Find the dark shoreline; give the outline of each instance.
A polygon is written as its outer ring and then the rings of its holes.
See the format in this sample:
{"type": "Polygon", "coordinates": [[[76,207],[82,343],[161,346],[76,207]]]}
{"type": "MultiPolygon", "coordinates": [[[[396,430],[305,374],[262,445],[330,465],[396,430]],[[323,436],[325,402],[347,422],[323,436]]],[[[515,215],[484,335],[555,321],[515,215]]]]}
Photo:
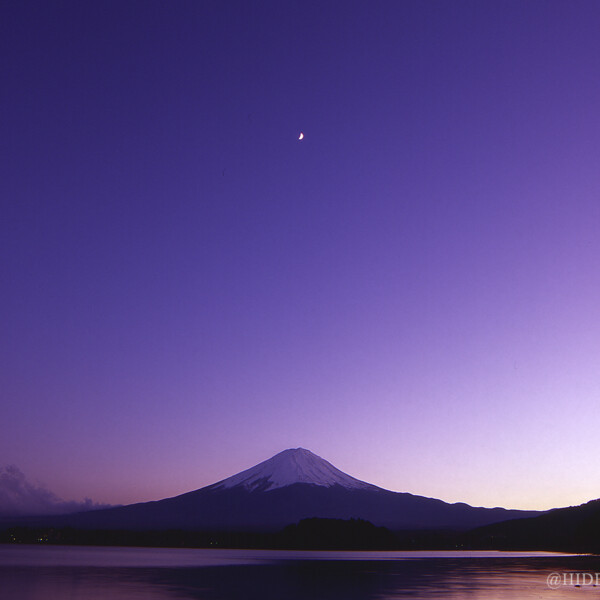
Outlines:
{"type": "Polygon", "coordinates": [[[0,530],[0,543],[22,544],[157,547],[184,548],[218,548],[296,550],[485,550],[512,551],[544,551],[593,554],[600,554],[600,541],[562,536],[544,539],[539,536],[507,535],[500,524],[465,532],[442,530],[391,531],[360,519],[343,520],[314,518],[305,520],[276,532],[240,531],[132,530],[122,529],[118,530],[80,529],[69,527],[51,527],[13,526],[0,530]]]}

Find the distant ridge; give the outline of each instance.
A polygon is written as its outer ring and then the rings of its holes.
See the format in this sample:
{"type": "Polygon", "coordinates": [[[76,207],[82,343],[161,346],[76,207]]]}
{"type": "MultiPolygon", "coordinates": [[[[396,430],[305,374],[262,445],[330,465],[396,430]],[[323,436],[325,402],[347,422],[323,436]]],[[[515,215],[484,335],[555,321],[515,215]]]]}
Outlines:
{"type": "Polygon", "coordinates": [[[581,505],[553,509],[531,518],[506,521],[481,527],[470,532],[469,537],[470,542],[481,546],[486,544],[505,549],[520,549],[541,548],[556,551],[600,554],[600,498],[581,505]]]}

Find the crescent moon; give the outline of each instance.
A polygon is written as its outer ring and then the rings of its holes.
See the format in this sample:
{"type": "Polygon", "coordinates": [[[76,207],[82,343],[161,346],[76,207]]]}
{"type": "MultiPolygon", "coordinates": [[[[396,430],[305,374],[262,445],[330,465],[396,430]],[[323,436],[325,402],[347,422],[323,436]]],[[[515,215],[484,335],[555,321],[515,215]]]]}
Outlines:
{"type": "Polygon", "coordinates": [[[304,134],[301,132],[298,139],[301,140],[304,138],[304,134]]]}

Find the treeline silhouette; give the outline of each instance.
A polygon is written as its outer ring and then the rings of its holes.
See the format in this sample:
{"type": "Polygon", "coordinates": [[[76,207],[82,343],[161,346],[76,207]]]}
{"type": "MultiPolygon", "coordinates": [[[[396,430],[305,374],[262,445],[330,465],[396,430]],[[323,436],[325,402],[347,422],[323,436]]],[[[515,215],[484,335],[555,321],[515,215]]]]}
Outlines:
{"type": "Polygon", "coordinates": [[[151,531],[87,529],[13,526],[0,531],[0,543],[54,544],[71,545],[132,546],[191,548],[297,549],[302,550],[542,550],[600,554],[600,515],[597,504],[589,503],[583,511],[581,507],[555,510],[536,518],[512,520],[463,532],[447,530],[392,531],[361,519],[346,520],[319,518],[304,519],[277,532],[156,530],[151,531]]]}
{"type": "Polygon", "coordinates": [[[15,526],[0,531],[0,543],[56,544],[73,545],[127,546],[210,548],[304,549],[337,550],[380,550],[446,548],[455,550],[457,541],[452,532],[393,532],[384,527],[377,527],[368,521],[360,519],[343,520],[339,519],[309,518],[288,526],[277,532],[235,531],[205,531],[163,530],[157,531],[81,529],[69,527],[37,527],[15,526]]]}
{"type": "Polygon", "coordinates": [[[384,527],[378,527],[367,521],[359,519],[343,520],[314,518],[303,520],[278,532],[234,531],[196,531],[176,530],[156,531],[81,529],[69,527],[56,528],[52,527],[31,527],[21,526],[11,527],[0,532],[0,543],[57,544],[74,545],[125,546],[181,547],[212,548],[311,549],[392,549],[396,547],[396,539],[393,533],[384,527]]]}

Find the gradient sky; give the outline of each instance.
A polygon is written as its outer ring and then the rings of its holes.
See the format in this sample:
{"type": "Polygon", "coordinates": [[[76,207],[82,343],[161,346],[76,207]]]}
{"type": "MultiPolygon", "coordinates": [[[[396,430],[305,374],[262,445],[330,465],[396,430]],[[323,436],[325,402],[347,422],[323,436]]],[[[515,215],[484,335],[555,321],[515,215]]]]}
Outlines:
{"type": "Polygon", "coordinates": [[[33,2],[3,1],[0,18],[1,87],[0,103],[0,343],[0,464],[12,464],[62,498],[117,503],[159,499],[208,485],[291,447],[306,447],[351,475],[386,488],[477,505],[543,509],[600,498],[600,196],[600,5],[595,1],[214,2],[200,1],[33,2]]]}

